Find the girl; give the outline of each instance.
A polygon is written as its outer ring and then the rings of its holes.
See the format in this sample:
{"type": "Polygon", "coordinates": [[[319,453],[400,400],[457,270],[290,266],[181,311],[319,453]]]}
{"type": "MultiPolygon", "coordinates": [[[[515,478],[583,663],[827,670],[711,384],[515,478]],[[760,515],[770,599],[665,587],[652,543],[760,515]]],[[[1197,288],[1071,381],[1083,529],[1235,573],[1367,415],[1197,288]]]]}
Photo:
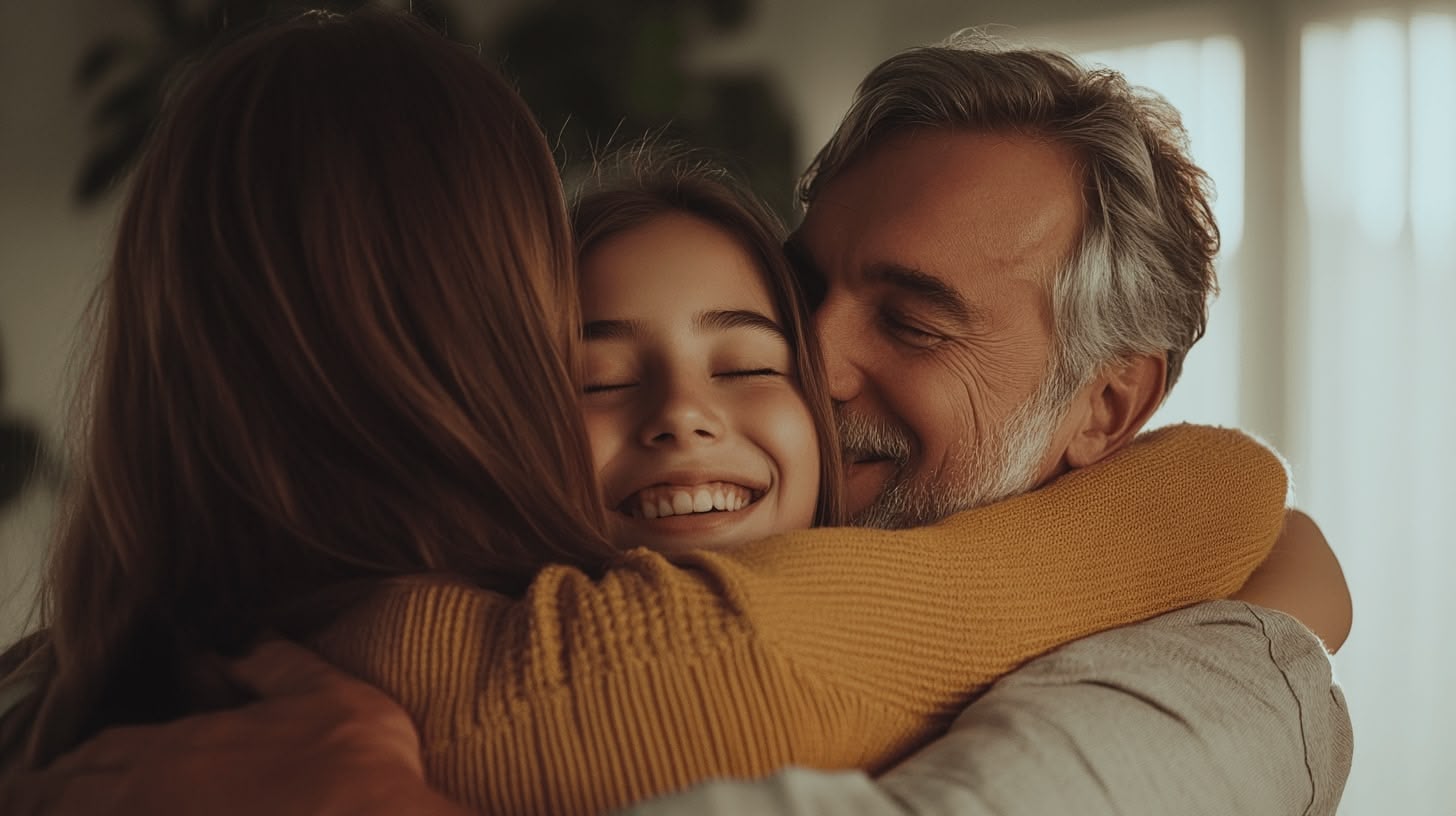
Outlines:
{"type": "Polygon", "coordinates": [[[662,552],[719,549],[810,526],[831,526],[842,521],[842,471],[827,386],[804,300],[782,252],[782,227],[763,204],[725,172],[685,151],[653,156],[649,147],[630,147],[597,175],[592,191],[581,196],[572,213],[580,262],[585,371],[583,412],[614,541],[621,547],[646,546],[662,552]]]}
{"type": "MultiPolygon", "coordinates": [[[[162,720],[218,701],[192,669],[201,654],[237,651],[269,629],[313,643],[325,656],[397,696],[422,730],[428,777],[457,801],[496,812],[594,813],[715,775],[755,776],[787,764],[881,769],[937,732],[976,691],[1029,657],[1073,638],[1237,589],[1267,552],[1282,523],[1286,481],[1282,464],[1263,447],[1231,431],[1174,429],[1039,491],[917,531],[807,530],[668,560],[632,543],[660,543],[641,522],[679,523],[708,546],[708,533],[653,487],[711,487],[747,521],[773,510],[772,529],[793,529],[836,512],[810,457],[762,439],[725,462],[652,460],[638,473],[597,445],[615,515],[609,526],[579,410],[579,310],[565,209],[547,145],[519,99],[474,54],[395,14],[314,15],[249,35],[218,51],[171,100],[127,195],[107,284],[80,478],[48,576],[47,633],[25,645],[9,687],[42,680],[3,724],[21,767],[38,768],[108,724],[162,720]],[[1209,559],[1208,530],[1218,529],[1225,558],[1209,559]]],[[[787,380],[817,417],[810,367],[778,368],[808,342],[801,306],[779,309],[771,294],[695,309],[692,322],[709,333],[775,322],[793,353],[726,357],[737,409],[793,410],[787,380]]],[[[693,419],[644,431],[647,442],[707,440],[717,427],[693,419]]],[[[609,335],[646,316],[603,309],[609,335]]],[[[612,402],[613,374],[588,398],[612,402]]]]}

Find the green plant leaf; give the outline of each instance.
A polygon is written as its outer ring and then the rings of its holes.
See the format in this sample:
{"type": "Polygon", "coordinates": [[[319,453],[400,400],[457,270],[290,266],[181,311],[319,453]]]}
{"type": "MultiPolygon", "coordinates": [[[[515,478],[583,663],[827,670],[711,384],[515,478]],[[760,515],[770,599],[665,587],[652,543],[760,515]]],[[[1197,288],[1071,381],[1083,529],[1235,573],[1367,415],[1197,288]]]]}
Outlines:
{"type": "Polygon", "coordinates": [[[75,82],[78,89],[85,90],[93,86],[131,49],[126,41],[116,38],[110,38],[94,44],[87,49],[76,72],[75,82]]]}
{"type": "Polygon", "coordinates": [[[161,93],[161,78],[155,70],[148,70],[135,76],[102,97],[92,111],[92,127],[103,130],[136,118],[151,119],[154,113],[161,93]]]}
{"type": "Polygon", "coordinates": [[[0,509],[17,499],[41,469],[42,447],[40,433],[29,425],[13,420],[0,420],[0,509]]]}
{"type": "Polygon", "coordinates": [[[83,203],[90,203],[100,198],[121,178],[128,172],[139,156],[151,123],[151,119],[137,118],[111,136],[109,140],[94,148],[86,159],[75,192],[76,199],[83,203]]]}

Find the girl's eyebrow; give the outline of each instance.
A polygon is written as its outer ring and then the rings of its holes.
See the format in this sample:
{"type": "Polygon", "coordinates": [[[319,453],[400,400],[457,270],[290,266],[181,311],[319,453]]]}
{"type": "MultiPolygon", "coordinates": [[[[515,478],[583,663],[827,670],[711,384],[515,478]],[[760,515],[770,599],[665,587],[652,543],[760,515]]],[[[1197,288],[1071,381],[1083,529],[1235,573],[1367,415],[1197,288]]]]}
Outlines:
{"type": "Polygon", "coordinates": [[[584,340],[617,340],[630,339],[641,333],[642,325],[640,321],[634,320],[597,320],[584,323],[582,336],[584,340]]]}
{"type": "MultiPolygon", "coordinates": [[[[739,328],[745,328],[769,333],[777,339],[787,342],[786,332],[777,322],[760,312],[745,309],[709,310],[698,313],[693,320],[694,331],[726,331],[739,328]]],[[[633,339],[644,332],[643,321],[624,319],[592,320],[583,325],[583,339],[589,341],[622,340],[633,339]]]]}
{"type": "Polygon", "coordinates": [[[698,331],[712,330],[717,331],[725,331],[737,328],[746,328],[769,333],[779,340],[787,342],[787,335],[781,325],[769,317],[757,311],[741,309],[732,310],[712,310],[701,312],[694,318],[694,328],[698,331]]]}

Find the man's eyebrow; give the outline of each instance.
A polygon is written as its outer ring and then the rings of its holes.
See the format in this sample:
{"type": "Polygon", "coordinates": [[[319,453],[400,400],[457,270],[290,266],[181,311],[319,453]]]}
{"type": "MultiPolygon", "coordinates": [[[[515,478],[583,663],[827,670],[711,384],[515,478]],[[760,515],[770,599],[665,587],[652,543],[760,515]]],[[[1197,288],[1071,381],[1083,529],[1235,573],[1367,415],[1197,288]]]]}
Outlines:
{"type": "Polygon", "coordinates": [[[894,264],[880,264],[870,268],[867,276],[870,280],[887,284],[906,291],[924,300],[947,317],[961,323],[973,323],[986,319],[983,310],[967,302],[963,296],[952,287],[940,279],[914,269],[894,264]]]}
{"type": "Polygon", "coordinates": [[[747,328],[769,333],[781,340],[787,341],[786,333],[781,325],[769,317],[757,311],[740,309],[712,310],[699,313],[694,320],[694,328],[700,331],[705,330],[725,331],[737,328],[747,328]]]}
{"type": "Polygon", "coordinates": [[[585,323],[583,327],[583,340],[618,340],[629,339],[641,333],[641,322],[633,320],[598,320],[585,323]]]}

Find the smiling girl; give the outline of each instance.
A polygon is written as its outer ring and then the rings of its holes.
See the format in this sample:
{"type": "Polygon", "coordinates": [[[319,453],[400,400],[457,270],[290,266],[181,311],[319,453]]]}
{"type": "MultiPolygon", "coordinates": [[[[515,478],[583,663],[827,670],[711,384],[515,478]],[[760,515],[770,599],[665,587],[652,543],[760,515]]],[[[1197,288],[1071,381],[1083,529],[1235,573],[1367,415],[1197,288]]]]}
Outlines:
{"type": "Polygon", "coordinates": [[[828,391],[802,296],[781,249],[781,230],[766,208],[727,174],[680,156],[640,171],[638,179],[582,197],[575,210],[585,345],[584,417],[614,539],[622,546],[646,546],[661,552],[724,548],[787,531],[836,524],[841,518],[841,470],[828,391]]]}

